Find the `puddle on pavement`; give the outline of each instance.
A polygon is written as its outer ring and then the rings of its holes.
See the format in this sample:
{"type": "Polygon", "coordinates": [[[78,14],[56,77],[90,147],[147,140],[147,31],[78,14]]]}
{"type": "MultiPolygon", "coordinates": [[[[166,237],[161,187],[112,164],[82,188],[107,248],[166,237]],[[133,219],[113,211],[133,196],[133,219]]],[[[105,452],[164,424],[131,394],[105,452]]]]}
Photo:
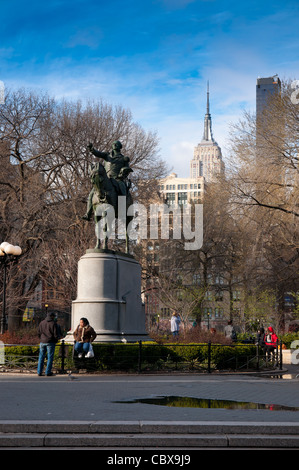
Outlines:
{"type": "Polygon", "coordinates": [[[273,373],[271,374],[263,374],[265,375],[257,374],[251,374],[251,377],[256,377],[260,379],[275,379],[292,380],[299,379],[299,374],[293,374],[279,373],[273,374],[273,373]]]}
{"type": "Polygon", "coordinates": [[[295,407],[273,404],[266,404],[250,402],[234,401],[229,400],[209,399],[191,397],[171,396],[157,396],[159,397],[144,398],[140,398],[128,401],[118,401],[113,403],[138,403],[155,405],[173,407],[203,408],[220,409],[241,409],[264,410],[269,410],[276,411],[280,410],[289,411],[299,411],[299,407],[295,407]]]}
{"type": "Polygon", "coordinates": [[[270,376],[270,378],[277,379],[291,380],[298,379],[298,374],[287,374],[283,373],[285,374],[274,374],[270,376]]]}

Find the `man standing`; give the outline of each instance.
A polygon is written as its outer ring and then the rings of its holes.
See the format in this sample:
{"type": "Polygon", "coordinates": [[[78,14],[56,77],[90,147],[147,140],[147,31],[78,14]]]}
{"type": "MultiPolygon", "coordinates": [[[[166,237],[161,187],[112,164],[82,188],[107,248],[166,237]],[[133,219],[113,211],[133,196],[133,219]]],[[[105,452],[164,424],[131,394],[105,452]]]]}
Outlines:
{"type": "Polygon", "coordinates": [[[181,320],[179,316],[179,315],[175,312],[172,313],[171,322],[171,331],[174,337],[178,336],[179,332],[179,329],[181,320]]]}
{"type": "Polygon", "coordinates": [[[55,349],[55,345],[59,339],[59,331],[57,323],[55,321],[55,317],[54,313],[49,313],[45,319],[41,322],[38,329],[38,333],[40,340],[40,348],[37,372],[40,377],[43,371],[44,363],[46,355],[47,353],[47,359],[46,376],[53,376],[52,369],[55,349]]]}

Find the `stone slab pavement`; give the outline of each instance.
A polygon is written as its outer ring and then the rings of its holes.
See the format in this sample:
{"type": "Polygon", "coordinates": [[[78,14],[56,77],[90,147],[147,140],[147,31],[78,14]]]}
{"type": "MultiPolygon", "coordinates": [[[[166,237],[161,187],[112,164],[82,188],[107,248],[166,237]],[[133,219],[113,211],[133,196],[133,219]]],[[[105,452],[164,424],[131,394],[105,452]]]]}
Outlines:
{"type": "Polygon", "coordinates": [[[0,373],[0,451],[10,449],[87,449],[91,450],[134,449],[176,449],[176,451],[206,449],[270,449],[299,450],[299,375],[299,366],[289,366],[282,375],[279,370],[269,374],[156,374],[151,375],[117,374],[66,374],[49,377],[39,377],[35,374],[19,373],[0,373]],[[139,400],[166,396],[187,397],[209,400],[239,402],[241,407],[193,407],[179,406],[173,407],[137,402],[139,400]],[[257,405],[249,410],[243,406],[246,401],[257,405]]]}

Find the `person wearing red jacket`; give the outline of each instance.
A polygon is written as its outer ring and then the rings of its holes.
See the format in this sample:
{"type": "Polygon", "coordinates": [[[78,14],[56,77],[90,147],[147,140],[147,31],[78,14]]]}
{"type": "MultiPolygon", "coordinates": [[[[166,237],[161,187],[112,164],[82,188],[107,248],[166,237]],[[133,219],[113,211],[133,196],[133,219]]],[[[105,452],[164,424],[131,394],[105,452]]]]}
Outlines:
{"type": "Polygon", "coordinates": [[[278,338],[274,331],[273,327],[269,326],[267,330],[264,341],[265,341],[265,347],[266,353],[269,357],[270,359],[271,355],[272,353],[274,358],[275,351],[277,347],[278,342],[278,338]]]}

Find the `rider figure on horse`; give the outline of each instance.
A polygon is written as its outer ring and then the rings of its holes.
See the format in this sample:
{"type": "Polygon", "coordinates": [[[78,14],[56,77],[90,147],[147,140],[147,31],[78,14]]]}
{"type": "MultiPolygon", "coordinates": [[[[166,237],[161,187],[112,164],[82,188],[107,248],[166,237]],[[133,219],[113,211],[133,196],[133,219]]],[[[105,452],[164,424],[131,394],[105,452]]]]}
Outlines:
{"type": "MultiPolygon", "coordinates": [[[[133,171],[129,166],[129,157],[124,156],[120,151],[122,147],[121,141],[114,141],[112,145],[112,149],[111,153],[101,152],[93,147],[92,143],[88,144],[88,149],[97,157],[102,159],[105,161],[104,166],[107,175],[116,189],[118,195],[123,196],[127,196],[131,183],[127,178],[129,173],[133,171]]],[[[92,198],[93,192],[92,190],[88,198],[87,211],[83,218],[89,220],[90,220],[92,212],[92,198]]]]}

